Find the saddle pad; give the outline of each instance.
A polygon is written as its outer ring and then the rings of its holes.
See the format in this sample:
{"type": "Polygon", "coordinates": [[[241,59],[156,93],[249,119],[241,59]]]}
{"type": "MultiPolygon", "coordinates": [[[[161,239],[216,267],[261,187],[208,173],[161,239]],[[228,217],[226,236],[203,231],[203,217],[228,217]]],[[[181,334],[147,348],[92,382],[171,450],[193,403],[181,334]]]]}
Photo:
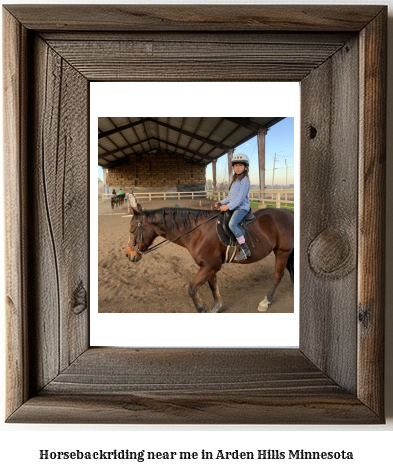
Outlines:
{"type": "MultiPolygon", "coordinates": [[[[228,226],[228,223],[231,217],[232,213],[231,211],[228,211],[218,216],[216,225],[217,233],[223,245],[228,246],[236,246],[237,242],[236,238],[230,230],[228,226]]],[[[247,225],[252,222],[256,219],[255,215],[250,212],[246,215],[244,220],[240,224],[244,234],[247,238],[247,225]]]]}

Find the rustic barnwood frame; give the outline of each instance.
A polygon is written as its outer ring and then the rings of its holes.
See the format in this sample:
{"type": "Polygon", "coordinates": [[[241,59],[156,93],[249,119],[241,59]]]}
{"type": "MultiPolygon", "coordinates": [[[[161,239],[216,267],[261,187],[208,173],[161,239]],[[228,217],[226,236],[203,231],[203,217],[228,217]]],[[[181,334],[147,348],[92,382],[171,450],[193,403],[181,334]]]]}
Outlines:
{"type": "Polygon", "coordinates": [[[9,422],[61,423],[383,423],[384,248],[386,49],[387,8],[378,6],[217,6],[144,6],[12,5],[3,7],[5,104],[4,162],[9,188],[20,192],[5,193],[7,257],[7,396],[6,417],[9,422]],[[131,349],[90,347],[88,303],[89,273],[89,206],[88,202],[89,136],[89,81],[299,81],[301,85],[301,130],[300,349],[131,349]]]}

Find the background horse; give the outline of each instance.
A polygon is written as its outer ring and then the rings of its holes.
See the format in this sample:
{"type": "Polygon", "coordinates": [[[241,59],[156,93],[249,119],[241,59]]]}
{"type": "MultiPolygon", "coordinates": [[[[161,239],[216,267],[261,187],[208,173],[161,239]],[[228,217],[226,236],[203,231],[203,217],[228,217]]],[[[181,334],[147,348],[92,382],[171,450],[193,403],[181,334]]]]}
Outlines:
{"type": "Polygon", "coordinates": [[[113,209],[118,206],[123,206],[125,198],[125,195],[123,194],[119,194],[121,195],[113,195],[111,198],[111,205],[112,209],[113,209]]]}
{"type": "MultiPolygon", "coordinates": [[[[227,247],[222,244],[217,234],[216,223],[217,211],[171,208],[165,208],[154,210],[143,210],[139,203],[137,208],[132,208],[133,218],[131,222],[129,243],[125,249],[127,257],[133,262],[138,262],[147,251],[157,236],[163,237],[169,241],[186,248],[200,268],[189,286],[188,292],[193,301],[198,312],[209,312],[198,293],[202,285],[207,282],[212,292],[214,300],[214,305],[210,312],[219,312],[223,306],[216,275],[221,268],[226,259],[227,247]]],[[[273,251],[275,255],[275,271],[273,277],[273,283],[267,295],[257,308],[261,311],[267,311],[268,307],[272,302],[274,293],[283,276],[286,267],[294,282],[294,216],[292,212],[285,209],[268,208],[255,211],[256,220],[248,226],[254,237],[255,249],[250,246],[252,255],[250,259],[232,262],[238,264],[247,264],[256,262],[266,257],[273,251]]]]}
{"type": "Polygon", "coordinates": [[[112,195],[111,198],[111,208],[113,209],[119,205],[119,196],[116,195],[112,195]]]}
{"type": "Polygon", "coordinates": [[[119,194],[117,195],[119,199],[119,206],[123,206],[124,204],[125,198],[125,194],[119,194]]]}

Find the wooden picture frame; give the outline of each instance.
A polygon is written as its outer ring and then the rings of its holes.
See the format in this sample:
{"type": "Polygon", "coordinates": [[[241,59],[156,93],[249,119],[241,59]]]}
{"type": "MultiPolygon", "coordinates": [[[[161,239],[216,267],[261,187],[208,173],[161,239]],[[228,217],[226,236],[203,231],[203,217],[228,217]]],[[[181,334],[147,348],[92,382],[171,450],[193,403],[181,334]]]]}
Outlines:
{"type": "Polygon", "coordinates": [[[387,7],[348,5],[256,6],[64,5],[4,6],[4,76],[5,170],[9,186],[5,195],[7,264],[7,422],[22,423],[196,423],[200,424],[331,423],[371,424],[384,422],[383,378],[384,304],[384,251],[386,52],[387,7]],[[137,349],[89,347],[89,176],[89,81],[299,81],[301,85],[301,134],[300,349],[137,349]]]}

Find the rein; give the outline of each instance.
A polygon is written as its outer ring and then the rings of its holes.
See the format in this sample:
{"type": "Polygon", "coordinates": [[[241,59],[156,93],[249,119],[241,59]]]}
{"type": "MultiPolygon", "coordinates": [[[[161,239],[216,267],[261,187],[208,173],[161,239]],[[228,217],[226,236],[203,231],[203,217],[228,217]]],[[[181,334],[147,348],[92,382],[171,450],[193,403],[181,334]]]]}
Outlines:
{"type": "Polygon", "coordinates": [[[191,229],[181,235],[170,241],[170,240],[166,239],[143,252],[137,247],[137,240],[140,233],[140,240],[143,244],[143,237],[142,222],[143,214],[140,215],[140,219],[138,223],[137,228],[134,235],[134,238],[131,249],[135,251],[142,256],[151,252],[156,249],[162,245],[175,242],[186,235],[192,232],[204,224],[218,217],[223,211],[221,211],[209,218],[205,221],[197,225],[191,229]]]}

